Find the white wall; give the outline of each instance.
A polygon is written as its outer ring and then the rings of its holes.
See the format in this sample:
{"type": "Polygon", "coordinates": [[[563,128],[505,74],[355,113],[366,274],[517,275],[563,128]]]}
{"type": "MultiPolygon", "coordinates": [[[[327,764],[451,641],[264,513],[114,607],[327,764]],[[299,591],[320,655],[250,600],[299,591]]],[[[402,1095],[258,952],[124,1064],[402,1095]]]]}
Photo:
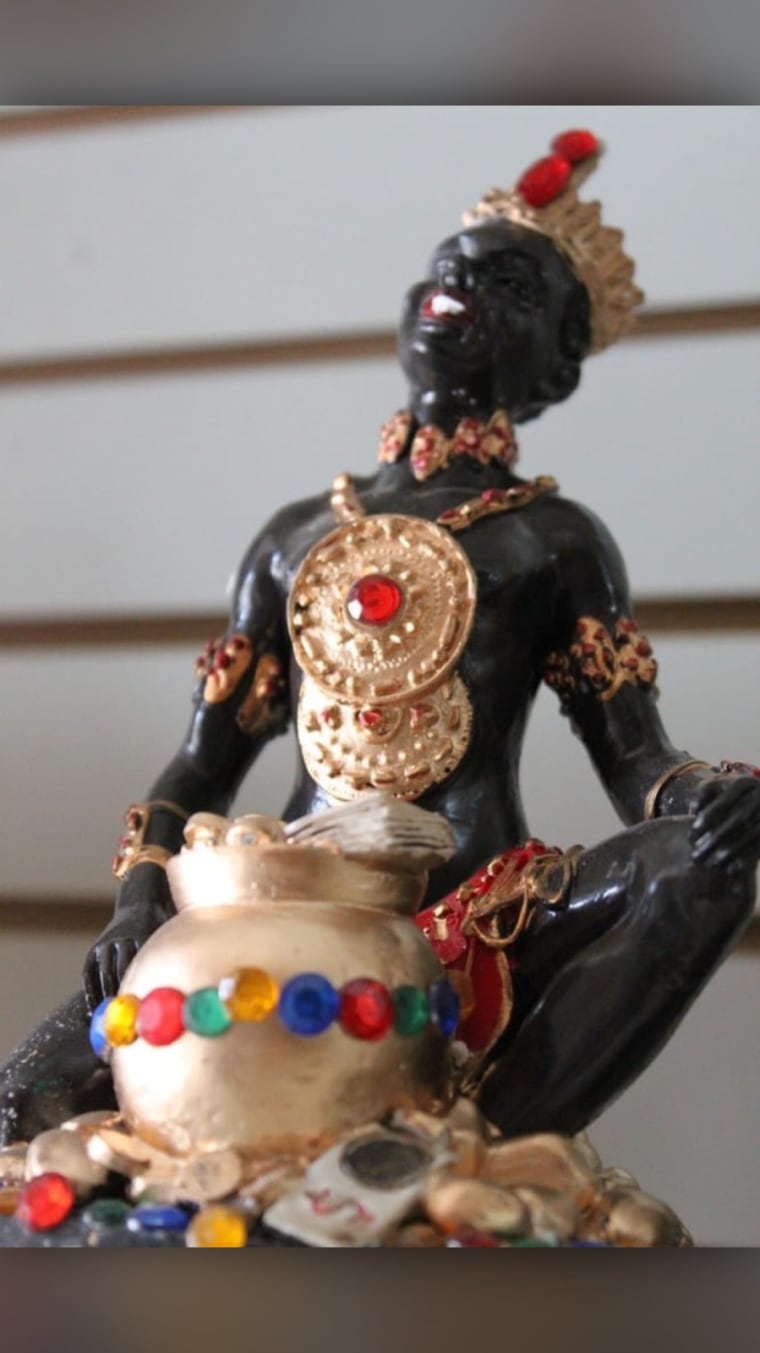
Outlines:
{"type": "MultiPolygon", "coordinates": [[[[760,124],[757,109],[441,107],[246,111],[0,141],[4,205],[0,220],[0,360],[390,326],[432,248],[488,184],[509,181],[566,125],[592,125],[611,147],[596,182],[608,222],[624,226],[651,304],[695,304],[757,296],[757,178],[745,170],[757,157],[760,124]]],[[[273,370],[0,386],[0,617],[223,609],[227,578],[257,526],[287,498],[323,488],[339,469],[370,470],[377,426],[405,397],[394,362],[377,360],[273,370]]],[[[759,336],[750,334],[627,343],[588,364],[578,396],[522,432],[525,473],[548,472],[605,518],[623,547],[637,596],[757,593],[760,562],[756,523],[759,336]]],[[[124,806],[143,791],[178,742],[188,715],[192,652],[179,648],[0,651],[4,773],[0,790],[0,894],[93,896],[110,891],[108,863],[124,806]]],[[[676,1204],[701,1238],[718,1243],[758,1243],[758,1078],[752,1037],[760,1012],[756,966],[748,957],[729,961],[660,1060],[604,1119],[594,1135],[606,1153],[676,1204]]],[[[675,742],[710,760],[732,755],[760,761],[757,684],[760,637],[731,634],[655,638],[662,674],[662,709],[675,742]]],[[[541,698],[524,757],[526,797],[534,830],[559,843],[599,840],[616,822],[578,747],[548,696],[541,698]]],[[[1,1051],[75,982],[80,959],[74,937],[45,940],[17,928],[0,949],[1,1051]]],[[[279,739],[243,790],[241,805],[276,811],[285,797],[293,752],[279,739]]]]}

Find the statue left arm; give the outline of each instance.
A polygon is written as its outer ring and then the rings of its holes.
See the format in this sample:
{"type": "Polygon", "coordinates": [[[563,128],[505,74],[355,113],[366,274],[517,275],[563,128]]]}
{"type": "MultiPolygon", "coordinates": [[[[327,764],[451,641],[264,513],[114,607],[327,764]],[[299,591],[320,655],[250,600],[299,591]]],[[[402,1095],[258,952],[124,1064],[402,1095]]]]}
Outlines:
{"type": "Polygon", "coordinates": [[[566,502],[556,504],[563,522],[555,555],[559,600],[543,677],[558,693],[564,710],[587,749],[616,811],[627,825],[648,817],[693,814],[691,837],[694,858],[719,867],[753,867],[760,855],[760,781],[750,773],[725,773],[696,759],[696,754],[675,748],[668,738],[656,706],[657,665],[649,643],[633,619],[625,567],[618,548],[604,525],[588,511],[566,502]]]}

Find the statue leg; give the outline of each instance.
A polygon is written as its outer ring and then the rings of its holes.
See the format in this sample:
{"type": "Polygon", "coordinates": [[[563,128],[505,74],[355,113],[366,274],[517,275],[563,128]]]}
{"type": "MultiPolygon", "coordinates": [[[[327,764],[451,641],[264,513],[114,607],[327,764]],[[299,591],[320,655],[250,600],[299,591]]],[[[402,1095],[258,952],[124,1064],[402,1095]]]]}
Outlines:
{"type": "Polygon", "coordinates": [[[509,1136],[547,1130],[573,1134],[586,1126],[642,1072],[672,1034],[691,1004],[751,918],[754,900],[755,874],[703,868],[692,861],[689,840],[690,818],[671,818],[640,825],[583,854],[566,907],[557,913],[541,907],[520,944],[515,973],[515,1017],[482,1084],[479,1101],[485,1113],[509,1136]]]}
{"type": "Polygon", "coordinates": [[[37,1133],[59,1125],[69,1117],[95,1109],[114,1108],[116,1104],[110,1071],[95,1055],[89,1043],[88,1032],[89,1021],[83,991],[78,991],[60,1005],[28,1039],[16,1049],[0,1072],[0,1146],[19,1140],[29,1140],[37,1133]]]}

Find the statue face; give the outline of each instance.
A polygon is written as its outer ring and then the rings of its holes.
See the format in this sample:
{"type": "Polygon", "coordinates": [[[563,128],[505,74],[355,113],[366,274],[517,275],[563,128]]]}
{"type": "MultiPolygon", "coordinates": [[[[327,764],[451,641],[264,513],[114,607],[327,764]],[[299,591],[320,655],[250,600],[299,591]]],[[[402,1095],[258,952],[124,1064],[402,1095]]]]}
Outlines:
{"type": "MultiPolygon", "coordinates": [[[[443,242],[434,252],[427,279],[413,286],[405,298],[399,341],[400,360],[412,384],[445,400],[447,392],[464,390],[485,409],[503,406],[515,418],[536,410],[537,393],[551,375],[560,353],[560,334],[568,300],[579,287],[569,268],[547,238],[534,231],[500,219],[469,228],[443,242]]],[[[550,402],[549,395],[538,403],[550,402]]]]}

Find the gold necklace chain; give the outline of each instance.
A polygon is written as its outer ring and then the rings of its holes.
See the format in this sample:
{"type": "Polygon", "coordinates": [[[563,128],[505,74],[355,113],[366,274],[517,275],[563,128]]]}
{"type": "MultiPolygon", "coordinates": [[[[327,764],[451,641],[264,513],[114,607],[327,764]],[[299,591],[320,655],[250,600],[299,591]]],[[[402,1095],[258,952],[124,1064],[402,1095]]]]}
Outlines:
{"type": "MultiPolygon", "coordinates": [[[[507,489],[490,488],[454,507],[443,511],[436,519],[437,524],[455,533],[465,530],[483,517],[520,510],[539,498],[554,492],[559,488],[557,482],[552,476],[543,475],[507,489]]],[[[350,474],[344,473],[336,477],[332,486],[330,502],[332,510],[337,520],[344,522],[354,521],[367,515],[350,474]]]]}

